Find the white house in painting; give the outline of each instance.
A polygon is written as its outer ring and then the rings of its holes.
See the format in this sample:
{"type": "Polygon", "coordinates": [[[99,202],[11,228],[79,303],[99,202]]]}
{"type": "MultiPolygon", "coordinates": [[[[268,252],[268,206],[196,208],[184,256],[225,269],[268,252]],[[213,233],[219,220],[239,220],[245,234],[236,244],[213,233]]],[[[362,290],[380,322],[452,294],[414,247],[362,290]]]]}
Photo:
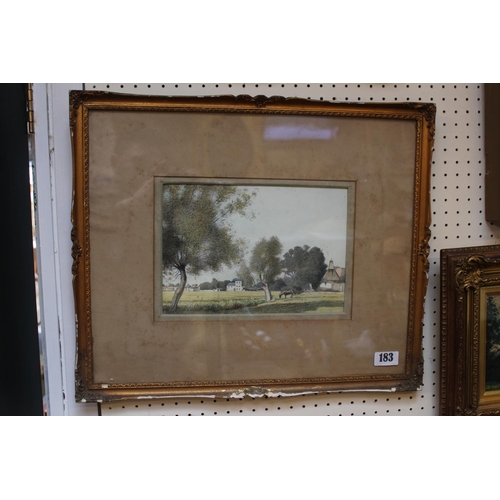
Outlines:
{"type": "Polygon", "coordinates": [[[226,291],[243,291],[243,282],[241,279],[237,278],[234,281],[230,282],[226,285],[226,291]]]}

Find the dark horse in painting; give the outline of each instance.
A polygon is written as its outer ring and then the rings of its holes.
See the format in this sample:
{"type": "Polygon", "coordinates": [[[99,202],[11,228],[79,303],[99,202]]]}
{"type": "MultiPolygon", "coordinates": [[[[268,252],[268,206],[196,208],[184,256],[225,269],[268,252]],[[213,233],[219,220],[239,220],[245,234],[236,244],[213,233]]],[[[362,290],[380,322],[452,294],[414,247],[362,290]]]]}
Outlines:
{"type": "Polygon", "coordinates": [[[283,295],[286,298],[289,294],[292,298],[294,295],[294,291],[292,290],[285,290],[287,291],[283,291],[279,294],[279,298],[281,298],[283,295]]]}

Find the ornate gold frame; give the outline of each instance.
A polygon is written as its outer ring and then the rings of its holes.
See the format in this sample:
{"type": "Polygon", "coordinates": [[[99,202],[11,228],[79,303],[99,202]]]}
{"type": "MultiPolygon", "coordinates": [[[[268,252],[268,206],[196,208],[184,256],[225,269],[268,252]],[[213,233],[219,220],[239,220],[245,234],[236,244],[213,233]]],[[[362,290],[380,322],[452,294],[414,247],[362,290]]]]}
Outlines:
{"type": "Polygon", "coordinates": [[[500,245],[491,246],[447,249],[441,251],[441,398],[440,414],[445,415],[500,415],[500,391],[485,391],[486,365],[486,294],[500,292],[500,245]]]}
{"type": "MultiPolygon", "coordinates": [[[[76,400],[81,402],[90,401],[106,401],[144,397],[193,396],[233,397],[292,394],[311,392],[354,390],[388,390],[407,391],[417,389],[422,383],[423,359],[421,350],[423,307],[427,283],[430,225],[430,202],[429,198],[431,154],[434,136],[435,105],[428,103],[374,103],[368,104],[336,103],[262,96],[180,97],[145,96],[73,91],[70,96],[70,120],[74,165],[74,199],[72,213],[73,268],[77,333],[76,400]],[[91,290],[91,247],[94,235],[90,221],[90,209],[92,196],[89,179],[91,173],[90,114],[102,112],[115,113],[127,112],[221,114],[288,116],[306,116],[367,120],[366,126],[381,120],[388,120],[395,125],[406,123],[414,124],[414,158],[412,178],[413,190],[411,197],[411,236],[409,262],[409,289],[392,291],[408,298],[407,307],[406,329],[398,334],[407,346],[401,354],[401,369],[329,376],[302,376],[282,378],[271,377],[218,380],[153,380],[135,379],[116,382],[95,379],[95,363],[96,355],[103,359],[104,353],[96,350],[91,290]]],[[[393,147],[396,152],[399,144],[394,142],[393,147]]],[[[398,168],[389,163],[385,168],[398,168]]]]}

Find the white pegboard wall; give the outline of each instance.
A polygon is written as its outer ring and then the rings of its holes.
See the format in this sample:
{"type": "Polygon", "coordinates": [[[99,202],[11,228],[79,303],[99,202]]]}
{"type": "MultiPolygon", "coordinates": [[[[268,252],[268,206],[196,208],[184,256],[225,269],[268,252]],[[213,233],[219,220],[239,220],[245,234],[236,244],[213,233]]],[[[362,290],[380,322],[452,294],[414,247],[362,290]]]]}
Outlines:
{"type": "Polygon", "coordinates": [[[431,191],[432,234],[431,239],[429,282],[426,297],[423,336],[424,362],[424,382],[421,390],[409,393],[390,393],[378,392],[317,394],[292,397],[241,399],[184,398],[122,402],[101,405],[101,415],[235,416],[242,415],[300,415],[304,416],[325,415],[339,416],[386,415],[439,415],[440,343],[440,270],[439,253],[442,248],[495,244],[500,243],[500,229],[487,223],[484,217],[484,165],[483,86],[479,84],[416,84],[396,83],[376,84],[336,83],[260,83],[218,84],[214,83],[122,84],[107,84],[87,83],[84,89],[130,93],[168,95],[275,95],[332,101],[371,102],[434,102],[437,108],[435,141],[432,164],[431,191]]]}

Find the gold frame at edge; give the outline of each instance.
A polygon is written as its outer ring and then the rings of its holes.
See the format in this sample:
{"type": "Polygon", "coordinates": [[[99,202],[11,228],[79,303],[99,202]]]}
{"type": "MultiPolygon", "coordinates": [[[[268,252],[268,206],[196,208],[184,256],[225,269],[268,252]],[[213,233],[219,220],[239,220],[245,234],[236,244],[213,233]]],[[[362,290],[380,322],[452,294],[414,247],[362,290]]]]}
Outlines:
{"type": "Polygon", "coordinates": [[[247,395],[314,393],[330,391],[370,390],[403,391],[415,390],[421,386],[423,377],[422,324],[427,283],[430,230],[430,167],[435,128],[435,105],[431,103],[341,103],[293,98],[257,96],[178,97],[145,96],[86,91],[70,91],[70,124],[73,158],[72,254],[73,258],[72,272],[75,301],[77,344],[76,383],[76,402],[100,402],[149,397],[153,398],[187,396],[240,397],[247,395]],[[410,120],[416,122],[416,150],[414,184],[412,245],[407,344],[404,375],[398,375],[276,380],[240,381],[236,384],[226,382],[196,386],[155,383],[151,384],[95,384],[93,380],[93,355],[90,284],[89,182],[89,110],[164,111],[284,114],[410,120]]]}
{"type": "Polygon", "coordinates": [[[500,245],[446,249],[441,251],[441,392],[440,415],[500,415],[500,391],[492,391],[488,395],[485,390],[485,372],[486,368],[485,335],[486,335],[484,297],[488,294],[500,289],[500,245]]]}

